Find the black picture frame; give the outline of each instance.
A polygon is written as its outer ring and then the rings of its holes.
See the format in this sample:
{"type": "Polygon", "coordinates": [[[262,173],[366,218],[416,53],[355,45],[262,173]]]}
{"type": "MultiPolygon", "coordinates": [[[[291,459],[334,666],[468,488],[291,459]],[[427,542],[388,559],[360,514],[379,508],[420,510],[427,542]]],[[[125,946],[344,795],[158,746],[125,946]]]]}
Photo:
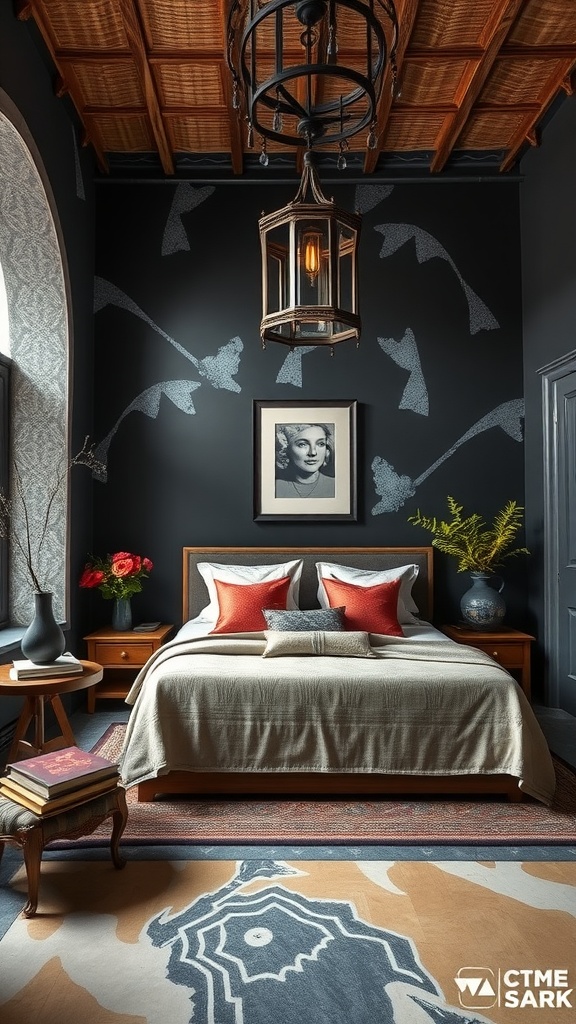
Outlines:
{"type": "Polygon", "coordinates": [[[259,521],[357,521],[357,400],[311,400],[277,401],[253,400],[253,432],[254,520],[259,521]],[[310,466],[311,483],[302,482],[302,467],[295,464],[292,456],[297,438],[288,428],[304,425],[306,429],[300,442],[307,440],[315,447],[306,451],[305,476],[310,466]],[[318,458],[322,461],[316,474],[313,467],[318,458]],[[312,426],[322,426],[320,434],[311,430],[312,426]]]}

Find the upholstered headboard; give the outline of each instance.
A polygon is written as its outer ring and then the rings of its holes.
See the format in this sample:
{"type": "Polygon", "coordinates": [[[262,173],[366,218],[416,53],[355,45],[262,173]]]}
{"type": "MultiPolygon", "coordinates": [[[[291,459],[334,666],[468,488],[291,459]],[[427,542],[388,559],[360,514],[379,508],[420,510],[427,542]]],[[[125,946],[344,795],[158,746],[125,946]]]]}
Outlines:
{"type": "Polygon", "coordinates": [[[429,546],[397,548],[389,547],[365,548],[344,547],[340,548],[212,547],[183,547],[183,623],[194,617],[208,604],[208,594],[205,584],[196,567],[198,562],[208,561],[226,564],[254,565],[279,563],[302,557],[304,565],[300,587],[300,608],[317,608],[317,578],[315,565],[316,561],[327,561],[363,569],[382,570],[413,563],[419,565],[419,573],[412,591],[421,618],[431,621],[433,606],[433,548],[429,546]]]}

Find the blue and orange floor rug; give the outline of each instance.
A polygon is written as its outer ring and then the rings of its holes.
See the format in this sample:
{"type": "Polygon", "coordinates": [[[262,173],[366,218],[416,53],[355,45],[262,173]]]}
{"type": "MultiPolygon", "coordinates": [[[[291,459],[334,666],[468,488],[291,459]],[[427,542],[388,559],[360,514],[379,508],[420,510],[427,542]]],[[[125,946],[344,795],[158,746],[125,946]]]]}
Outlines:
{"type": "Polygon", "coordinates": [[[76,856],[47,853],[43,862],[38,917],[27,920],[18,915],[25,900],[25,874],[15,850],[5,861],[2,874],[11,873],[0,894],[8,924],[0,942],[0,1019],[3,1024],[239,1024],[459,1024],[463,1022],[574,1024],[576,1017],[576,859],[525,859],[522,851],[498,852],[498,859],[478,857],[472,848],[442,860],[442,848],[423,851],[414,859],[399,859],[399,849],[338,850],[317,859],[311,850],[251,849],[246,857],[228,858],[224,847],[187,854],[185,848],[165,848],[157,859],[152,849],[129,850],[125,869],[116,871],[102,850],[79,849],[76,856]]]}

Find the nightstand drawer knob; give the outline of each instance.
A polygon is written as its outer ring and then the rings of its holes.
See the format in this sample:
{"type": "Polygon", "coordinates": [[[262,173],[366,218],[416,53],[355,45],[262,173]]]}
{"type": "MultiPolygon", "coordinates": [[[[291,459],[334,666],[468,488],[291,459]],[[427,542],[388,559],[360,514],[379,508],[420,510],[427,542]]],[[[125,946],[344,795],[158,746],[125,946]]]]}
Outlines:
{"type": "Polygon", "coordinates": [[[123,650],[120,654],[120,658],[124,660],[128,658],[129,656],[127,652],[123,650]]]}
{"type": "Polygon", "coordinates": [[[492,657],[497,660],[499,656],[499,654],[497,650],[492,652],[492,657]]]}

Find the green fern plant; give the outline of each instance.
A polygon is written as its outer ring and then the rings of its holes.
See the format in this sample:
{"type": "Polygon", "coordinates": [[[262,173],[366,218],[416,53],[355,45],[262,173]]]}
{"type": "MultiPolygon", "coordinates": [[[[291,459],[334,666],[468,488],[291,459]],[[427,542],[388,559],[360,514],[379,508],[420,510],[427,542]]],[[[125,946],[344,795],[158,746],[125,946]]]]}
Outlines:
{"type": "Polygon", "coordinates": [[[512,547],[523,520],[523,508],[514,501],[508,501],[495,517],[491,527],[487,526],[485,521],[480,515],[475,513],[467,517],[463,515],[464,509],[449,495],[447,501],[451,519],[447,521],[427,517],[417,510],[416,514],[408,517],[408,521],[427,530],[433,534],[432,545],[442,552],[455,558],[458,563],[458,571],[494,573],[501,566],[504,560],[531,552],[525,547],[512,547]]]}

